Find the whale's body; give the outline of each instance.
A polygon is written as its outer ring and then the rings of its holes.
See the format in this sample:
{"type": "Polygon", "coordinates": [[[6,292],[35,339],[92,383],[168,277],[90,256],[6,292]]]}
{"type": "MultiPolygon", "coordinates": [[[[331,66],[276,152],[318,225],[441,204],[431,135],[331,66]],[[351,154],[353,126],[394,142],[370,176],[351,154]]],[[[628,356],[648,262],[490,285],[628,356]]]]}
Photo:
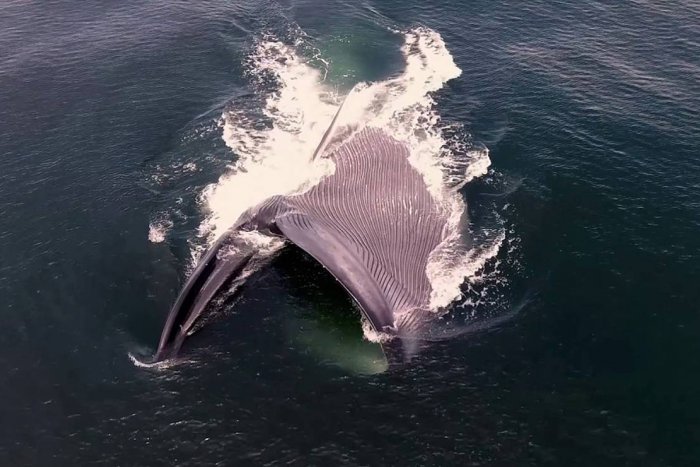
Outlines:
{"type": "MultiPolygon", "coordinates": [[[[156,356],[157,360],[171,356],[177,351],[210,300],[241,271],[255,254],[255,250],[238,236],[237,232],[255,230],[284,237],[314,257],[341,283],[354,299],[373,328],[377,331],[398,336],[400,340],[414,336],[433,314],[429,307],[431,286],[426,272],[430,255],[447,237],[449,217],[447,210],[430,192],[422,175],[409,163],[409,148],[379,128],[367,127],[359,131],[344,133],[325,157],[331,157],[336,170],[308,190],[299,194],[273,196],[244,213],[234,225],[203,257],[187,282],[171,311],[162,334],[156,356]],[[235,251],[224,256],[222,251],[235,251]]],[[[320,146],[324,147],[335,132],[332,123],[320,146]]]]}

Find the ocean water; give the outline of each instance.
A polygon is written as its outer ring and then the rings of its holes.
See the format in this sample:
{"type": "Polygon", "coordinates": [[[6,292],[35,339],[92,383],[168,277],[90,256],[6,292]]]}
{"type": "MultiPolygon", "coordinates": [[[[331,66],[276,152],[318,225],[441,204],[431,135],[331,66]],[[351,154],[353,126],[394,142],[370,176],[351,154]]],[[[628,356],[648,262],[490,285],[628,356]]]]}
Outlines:
{"type": "Polygon", "coordinates": [[[700,457],[700,67],[700,5],[693,1],[361,2],[72,2],[10,2],[0,6],[0,370],[0,465],[616,465],[693,466],[700,457]],[[428,268],[437,323],[409,365],[388,369],[373,335],[340,285],[307,255],[277,240],[255,236],[266,256],[237,293],[217,299],[202,329],[187,342],[180,359],[154,367],[139,363],[154,351],[167,311],[199,255],[242,211],[270,195],[304,190],[334,168],[309,158],[344,98],[351,94],[344,117],[383,128],[411,148],[411,161],[433,192],[453,212],[453,233],[471,238],[467,251],[448,244],[435,253],[428,268]]]}

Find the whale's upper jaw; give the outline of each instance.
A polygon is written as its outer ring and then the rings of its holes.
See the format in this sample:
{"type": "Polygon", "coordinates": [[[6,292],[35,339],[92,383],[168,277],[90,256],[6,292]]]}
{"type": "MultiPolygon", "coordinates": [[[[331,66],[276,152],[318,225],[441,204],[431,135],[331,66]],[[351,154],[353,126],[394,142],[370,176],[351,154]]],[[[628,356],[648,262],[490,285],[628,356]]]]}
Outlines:
{"type": "Polygon", "coordinates": [[[172,357],[178,352],[184,341],[191,332],[197,320],[205,310],[210,301],[241,272],[253,257],[255,252],[250,246],[228,233],[221,236],[219,240],[203,255],[195,269],[186,282],[170,312],[163,329],[154,359],[157,361],[172,357]],[[231,249],[231,254],[224,255],[220,254],[224,248],[231,249]]]}

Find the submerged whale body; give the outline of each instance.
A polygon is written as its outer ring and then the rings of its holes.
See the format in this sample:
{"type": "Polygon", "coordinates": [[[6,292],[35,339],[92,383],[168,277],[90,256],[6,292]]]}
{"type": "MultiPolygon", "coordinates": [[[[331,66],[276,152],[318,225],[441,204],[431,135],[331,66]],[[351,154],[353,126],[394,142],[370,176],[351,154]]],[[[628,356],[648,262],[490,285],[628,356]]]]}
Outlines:
{"type": "Polygon", "coordinates": [[[395,337],[382,345],[389,359],[401,358],[422,329],[435,314],[429,308],[431,287],[426,270],[431,253],[447,238],[449,213],[443,205],[431,195],[422,175],[409,163],[409,148],[379,128],[337,127],[337,114],[313,157],[331,157],[336,170],[304,193],[273,196],[245,212],[238,220],[204,255],[183,288],[166,321],[155,357],[158,361],[172,356],[177,352],[208,304],[222,288],[243,271],[257,252],[239,233],[254,230],[282,237],[306,251],[328,270],[351,295],[374,330],[395,337]]]}

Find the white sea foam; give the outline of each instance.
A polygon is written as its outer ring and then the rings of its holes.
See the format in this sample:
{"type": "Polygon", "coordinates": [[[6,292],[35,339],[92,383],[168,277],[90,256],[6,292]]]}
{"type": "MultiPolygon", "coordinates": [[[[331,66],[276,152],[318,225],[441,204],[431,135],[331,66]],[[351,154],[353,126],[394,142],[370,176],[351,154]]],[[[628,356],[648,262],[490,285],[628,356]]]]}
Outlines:
{"type": "Polygon", "coordinates": [[[377,343],[384,343],[389,341],[393,339],[392,335],[379,331],[375,330],[369,320],[363,315],[361,315],[361,324],[363,332],[364,338],[370,342],[377,343]]]}
{"type": "Polygon", "coordinates": [[[156,361],[150,361],[146,359],[142,359],[138,356],[130,352],[127,353],[129,359],[135,367],[140,368],[144,368],[158,370],[164,370],[173,367],[178,366],[184,363],[197,363],[193,360],[189,360],[177,358],[172,358],[164,360],[156,361]]]}
{"type": "MultiPolygon", "coordinates": [[[[200,227],[200,234],[212,241],[228,229],[244,211],[273,195],[304,191],[335,170],[328,158],[312,159],[312,155],[342,101],[336,89],[325,83],[326,70],[315,69],[295,48],[270,37],[263,37],[248,60],[249,75],[261,94],[264,108],[257,119],[251,109],[233,104],[221,117],[224,141],[238,157],[231,170],[203,191],[202,201],[209,214],[200,227]],[[274,83],[273,90],[269,90],[270,81],[274,83]]],[[[463,247],[460,241],[464,227],[461,222],[466,206],[456,189],[474,178],[486,174],[490,163],[487,149],[474,149],[445,137],[446,129],[455,130],[455,124],[442,123],[432,94],[461,74],[439,33],[426,28],[417,28],[404,33],[402,52],[406,63],[403,73],[384,81],[358,84],[343,110],[343,119],[381,127],[410,148],[410,162],[423,176],[433,196],[445,207],[450,219],[445,241],[431,256],[426,272],[432,284],[431,305],[434,309],[445,307],[460,296],[460,286],[495,256],[503,240],[503,235],[493,236],[491,241],[470,249],[463,247]]],[[[268,242],[270,252],[282,245],[258,237],[258,242],[268,242]]],[[[374,340],[381,340],[381,336],[372,334],[365,324],[365,335],[374,340]]]]}
{"type": "Polygon", "coordinates": [[[191,172],[195,172],[198,168],[195,162],[189,162],[184,164],[183,165],[182,167],[183,171],[191,172]]]}
{"type": "Polygon", "coordinates": [[[230,172],[222,176],[218,182],[207,187],[203,195],[203,199],[210,214],[199,231],[203,234],[213,233],[212,240],[229,228],[245,210],[274,195],[298,191],[315,184],[333,169],[332,165],[326,158],[312,163],[311,156],[336,111],[338,98],[334,93],[325,89],[321,84],[322,75],[299,56],[293,48],[268,37],[259,43],[249,60],[249,72],[253,79],[261,81],[271,74],[278,83],[278,88],[266,97],[263,112],[266,122],[252,120],[248,115],[249,109],[235,107],[222,115],[223,140],[238,157],[230,172]]]}
{"type": "Polygon", "coordinates": [[[167,215],[163,214],[159,214],[154,220],[149,223],[149,227],[148,238],[150,242],[155,243],[160,243],[165,240],[168,233],[173,226],[173,222],[167,215]]]}

